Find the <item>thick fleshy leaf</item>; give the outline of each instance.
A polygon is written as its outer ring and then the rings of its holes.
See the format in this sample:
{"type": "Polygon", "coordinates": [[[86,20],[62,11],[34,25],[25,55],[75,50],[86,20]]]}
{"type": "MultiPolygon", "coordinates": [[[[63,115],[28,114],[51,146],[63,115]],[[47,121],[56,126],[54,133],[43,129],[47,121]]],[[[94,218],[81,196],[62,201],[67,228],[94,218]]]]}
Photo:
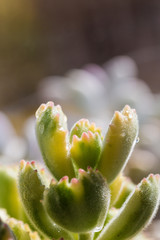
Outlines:
{"type": "Polygon", "coordinates": [[[70,177],[74,177],[74,172],[71,160],[69,156],[68,147],[68,140],[67,119],[59,105],[55,106],[53,102],[49,102],[46,104],[42,104],[37,111],[36,114],[37,121],[36,122],[36,133],[38,141],[43,157],[44,160],[47,166],[52,173],[55,177],[55,178],[59,179],[65,175],[69,176],[70,177]]]}
{"type": "Polygon", "coordinates": [[[38,231],[45,236],[56,239],[63,238],[70,240],[72,239],[72,237],[69,233],[58,226],[52,221],[51,220],[46,212],[42,203],[43,195],[45,188],[43,181],[42,174],[38,172],[36,168],[35,167],[35,163],[33,162],[30,163],[23,160],[22,159],[21,163],[18,183],[19,181],[19,190],[21,198],[23,204],[27,214],[33,224],[38,231]]]}
{"type": "Polygon", "coordinates": [[[122,191],[124,184],[124,178],[121,173],[110,185],[109,187],[110,189],[111,195],[111,199],[110,206],[113,206],[118,200],[122,191]]]}
{"type": "Polygon", "coordinates": [[[114,203],[114,205],[113,203],[114,207],[118,208],[118,209],[122,207],[123,203],[125,202],[127,198],[130,194],[135,188],[135,184],[132,182],[130,178],[123,176],[123,181],[122,188],[118,195],[118,197],[114,203]]]}
{"type": "Polygon", "coordinates": [[[7,166],[1,166],[0,169],[0,208],[5,208],[10,216],[20,220],[27,221],[28,223],[28,220],[25,215],[23,207],[20,200],[18,192],[17,179],[18,171],[18,167],[14,166],[11,167],[7,166]]]}
{"type": "Polygon", "coordinates": [[[137,115],[135,109],[131,109],[127,104],[121,112],[116,111],[112,120],[109,126],[107,133],[105,137],[103,146],[102,153],[98,166],[98,168],[102,174],[106,177],[108,183],[111,183],[116,177],[124,168],[129,158],[137,139],[138,135],[138,124],[137,115]]]}
{"type": "Polygon", "coordinates": [[[44,204],[50,216],[56,223],[72,232],[84,232],[97,231],[101,229],[105,220],[109,205],[110,201],[110,194],[109,189],[105,180],[99,172],[91,169],[87,172],[81,169],[80,168],[78,179],[73,178],[69,184],[67,175],[61,179],[58,183],[52,181],[49,189],[45,191],[44,204]]]}
{"type": "Polygon", "coordinates": [[[101,152],[102,145],[102,141],[103,137],[102,137],[100,128],[97,128],[94,123],[91,123],[91,125],[87,119],[81,119],[74,125],[71,131],[70,136],[70,145],[71,143],[70,150],[70,155],[77,169],[81,168],[85,170],[87,170],[88,165],[89,166],[93,168],[95,168],[97,165],[101,152]]]}
{"type": "Polygon", "coordinates": [[[98,133],[101,139],[102,140],[103,140],[102,131],[101,133],[101,128],[97,127],[96,127],[95,123],[92,122],[91,124],[88,119],[80,119],[79,121],[74,124],[70,132],[70,143],[72,142],[73,138],[74,134],[75,135],[79,138],[82,136],[83,132],[87,132],[89,131],[93,133],[98,133]]]}
{"type": "Polygon", "coordinates": [[[149,177],[142,180],[142,181],[135,189],[131,194],[123,205],[118,215],[115,216],[104,228],[96,240],[128,240],[149,224],[155,215],[157,211],[159,205],[160,197],[160,175],[152,175],[147,176],[149,177]]]}

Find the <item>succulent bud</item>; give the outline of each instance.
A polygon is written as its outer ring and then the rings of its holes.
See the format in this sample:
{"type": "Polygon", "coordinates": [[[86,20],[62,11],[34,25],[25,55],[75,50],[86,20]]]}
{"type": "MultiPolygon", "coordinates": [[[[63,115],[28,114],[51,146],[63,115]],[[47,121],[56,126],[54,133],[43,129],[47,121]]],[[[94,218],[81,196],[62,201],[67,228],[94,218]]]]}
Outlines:
{"type": "Polygon", "coordinates": [[[95,168],[98,162],[100,156],[102,145],[102,140],[103,138],[101,134],[101,129],[96,127],[94,123],[90,124],[88,120],[86,119],[81,119],[74,125],[71,131],[70,136],[70,145],[71,143],[70,150],[70,154],[73,161],[77,168],[77,169],[81,168],[85,170],[87,170],[88,165],[89,166],[93,168],[95,168]]]}
{"type": "Polygon", "coordinates": [[[148,178],[144,178],[141,182],[130,195],[124,203],[118,214],[106,225],[96,240],[122,240],[129,239],[139,232],[142,229],[148,225],[155,215],[159,204],[160,196],[160,176],[151,174],[148,178]]]}
{"type": "Polygon", "coordinates": [[[105,180],[99,172],[95,171],[90,168],[87,172],[81,169],[79,170],[79,174],[78,179],[73,178],[69,183],[67,177],[63,177],[58,183],[51,183],[50,188],[46,190],[44,200],[44,204],[48,213],[53,220],[58,224],[69,231],[82,233],[86,232],[95,231],[99,231],[103,226],[108,209],[110,201],[110,193],[107,185],[105,180]]]}
{"type": "Polygon", "coordinates": [[[116,177],[124,168],[129,158],[137,139],[138,135],[138,122],[137,115],[135,111],[135,109],[131,109],[127,104],[122,111],[123,112],[120,112],[116,111],[110,124],[106,135],[104,140],[102,152],[100,160],[98,166],[98,168],[101,172],[106,178],[108,183],[111,183],[116,177]]]}
{"type": "Polygon", "coordinates": [[[37,137],[42,154],[45,162],[47,166],[52,173],[55,177],[55,178],[59,179],[65,175],[69,176],[70,177],[74,177],[74,172],[71,161],[69,157],[68,146],[68,140],[67,119],[59,105],[55,106],[53,102],[49,102],[46,104],[42,104],[37,111],[36,114],[37,121],[36,122],[36,131],[37,137]]]}

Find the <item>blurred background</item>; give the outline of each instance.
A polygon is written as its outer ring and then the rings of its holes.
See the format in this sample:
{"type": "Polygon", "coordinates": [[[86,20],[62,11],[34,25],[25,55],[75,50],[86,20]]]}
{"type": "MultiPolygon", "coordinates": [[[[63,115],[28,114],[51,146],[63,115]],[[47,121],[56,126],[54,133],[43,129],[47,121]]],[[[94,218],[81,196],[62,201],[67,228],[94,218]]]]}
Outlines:
{"type": "Polygon", "coordinates": [[[160,133],[160,83],[159,79],[160,73],[160,2],[155,0],[151,1],[125,0],[120,2],[111,0],[90,1],[56,0],[52,1],[30,0],[0,0],[0,112],[0,144],[1,162],[6,162],[6,156],[9,160],[19,161],[19,158],[42,159],[36,143],[34,129],[34,112],[41,103],[51,100],[62,105],[64,111],[67,115],[69,127],[80,118],[85,117],[103,127],[104,134],[115,109],[120,111],[126,103],[137,109],[139,115],[140,127],[140,140],[132,157],[135,161],[130,161],[129,174],[137,181],[147,172],[160,170],[160,151],[159,147],[160,133]],[[135,175],[135,171],[140,173],[135,175]]]}
{"type": "Polygon", "coordinates": [[[135,61],[138,66],[139,76],[146,81],[154,92],[158,92],[160,88],[159,74],[160,52],[160,32],[159,28],[160,20],[160,4],[158,0],[148,1],[150,0],[130,0],[116,1],[112,0],[88,1],[83,0],[79,1],[70,0],[66,1],[62,0],[47,1],[37,0],[0,0],[0,101],[0,107],[9,106],[17,100],[35,92],[40,80],[47,76],[54,75],[62,75],[72,68],[82,68],[85,64],[94,63],[101,65],[113,57],[119,55],[130,55],[135,61]]]}
{"type": "Polygon", "coordinates": [[[129,104],[138,111],[140,126],[139,140],[126,172],[136,182],[148,173],[160,171],[160,150],[159,146],[160,138],[160,58],[160,2],[155,0],[151,1],[125,0],[119,2],[111,0],[89,1],[84,0],[78,1],[69,0],[65,1],[56,0],[52,1],[30,0],[0,0],[0,129],[0,151],[1,155],[0,162],[18,161],[22,158],[35,159],[42,159],[35,139],[34,126],[34,112],[41,103],[51,100],[62,105],[64,111],[68,117],[69,129],[74,122],[83,117],[95,122],[103,127],[103,132],[107,131],[107,126],[115,110],[121,110],[125,104],[129,104]]]}
{"type": "Polygon", "coordinates": [[[41,156],[36,142],[34,130],[34,113],[40,104],[49,100],[61,105],[68,118],[69,129],[75,121],[85,117],[103,127],[103,133],[107,131],[107,126],[115,110],[121,110],[125,104],[129,104],[138,111],[140,126],[139,140],[126,170],[126,174],[131,176],[135,183],[150,172],[160,172],[160,150],[159,146],[160,138],[160,21],[160,1],[156,0],[124,0],[120,1],[108,0],[91,1],[57,0],[52,1],[48,0],[0,0],[0,121],[0,163],[17,162],[23,158],[40,160],[41,156]]]}

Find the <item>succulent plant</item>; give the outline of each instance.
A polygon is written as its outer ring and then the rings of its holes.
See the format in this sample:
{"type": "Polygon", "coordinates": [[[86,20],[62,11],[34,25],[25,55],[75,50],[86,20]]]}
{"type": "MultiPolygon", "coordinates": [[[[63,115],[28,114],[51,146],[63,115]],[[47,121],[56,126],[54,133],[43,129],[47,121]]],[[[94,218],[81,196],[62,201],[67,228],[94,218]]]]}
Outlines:
{"type": "MultiPolygon", "coordinates": [[[[22,160],[20,164],[20,168],[18,178],[19,192],[22,203],[26,213],[32,224],[32,227],[39,233],[40,239],[91,240],[109,240],[148,239],[141,235],[137,235],[142,230],[151,222],[157,211],[160,199],[160,176],[151,174],[145,178],[136,186],[127,178],[123,176],[123,170],[130,156],[137,141],[138,135],[138,121],[136,111],[127,105],[124,108],[121,112],[116,111],[112,119],[105,136],[103,137],[101,130],[94,124],[85,119],[79,120],[68,132],[67,123],[67,119],[59,105],[55,106],[53,102],[49,102],[46,104],[42,104],[36,112],[36,132],[38,141],[44,161],[51,173],[53,179],[49,180],[50,176],[33,161],[29,162],[22,160]]],[[[23,225],[18,223],[14,220],[10,226],[18,240],[21,239],[18,234],[18,226],[23,225]]],[[[31,235],[27,235],[22,238],[32,240],[31,235]]]]}

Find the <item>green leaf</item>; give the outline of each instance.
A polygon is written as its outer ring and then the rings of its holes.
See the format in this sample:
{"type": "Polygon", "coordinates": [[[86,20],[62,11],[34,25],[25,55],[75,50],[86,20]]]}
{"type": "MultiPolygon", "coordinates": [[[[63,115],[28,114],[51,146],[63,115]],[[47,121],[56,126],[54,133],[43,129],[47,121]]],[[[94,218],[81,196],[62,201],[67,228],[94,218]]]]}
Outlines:
{"type": "Polygon", "coordinates": [[[135,111],[135,109],[131,109],[127,104],[121,112],[116,111],[112,120],[110,124],[106,135],[104,141],[103,146],[102,153],[98,166],[98,168],[102,174],[106,177],[108,183],[111,183],[116,177],[124,168],[131,154],[136,142],[136,140],[138,136],[138,122],[137,115],[135,111]]]}
{"type": "Polygon", "coordinates": [[[5,208],[10,216],[21,220],[27,221],[26,214],[25,216],[24,210],[19,197],[17,182],[18,168],[19,167],[14,166],[10,167],[8,166],[2,167],[1,165],[0,170],[0,208],[5,208]]]}
{"type": "Polygon", "coordinates": [[[147,176],[149,177],[142,180],[142,181],[135,189],[130,195],[120,210],[118,215],[115,216],[104,228],[96,240],[125,240],[129,239],[138,233],[151,222],[157,211],[159,205],[160,197],[160,175],[152,175],[147,176]]]}
{"type": "Polygon", "coordinates": [[[88,120],[86,119],[81,119],[74,125],[71,131],[70,136],[70,155],[74,162],[74,163],[77,167],[77,169],[81,168],[87,171],[87,167],[91,167],[94,168],[96,167],[101,153],[102,145],[102,140],[101,129],[96,127],[94,123],[90,124],[88,120]]]}
{"type": "Polygon", "coordinates": [[[37,111],[36,114],[37,121],[36,122],[36,133],[41,152],[44,160],[47,166],[56,179],[59,179],[65,175],[69,176],[70,177],[74,177],[74,171],[71,160],[69,156],[68,143],[69,141],[68,136],[67,123],[67,119],[59,105],[55,106],[53,102],[49,102],[46,104],[42,104],[37,111]]]}
{"type": "Polygon", "coordinates": [[[60,227],[58,226],[52,221],[51,220],[46,212],[42,203],[44,190],[45,190],[45,186],[43,185],[43,181],[42,177],[35,167],[35,163],[33,162],[29,163],[28,161],[26,164],[24,160],[22,160],[19,175],[19,190],[21,198],[23,204],[27,214],[33,224],[38,231],[45,236],[52,238],[58,239],[62,237],[66,239],[71,240],[72,238],[71,234],[64,230],[60,227]]]}
{"type": "Polygon", "coordinates": [[[110,201],[110,194],[109,189],[105,180],[99,172],[91,169],[87,172],[81,169],[80,168],[78,179],[73,178],[69,184],[68,180],[68,176],[63,177],[57,184],[55,181],[51,182],[50,188],[45,191],[44,204],[49,215],[55,222],[69,231],[83,233],[81,232],[99,231],[102,227],[104,223],[108,209],[110,201]]]}

